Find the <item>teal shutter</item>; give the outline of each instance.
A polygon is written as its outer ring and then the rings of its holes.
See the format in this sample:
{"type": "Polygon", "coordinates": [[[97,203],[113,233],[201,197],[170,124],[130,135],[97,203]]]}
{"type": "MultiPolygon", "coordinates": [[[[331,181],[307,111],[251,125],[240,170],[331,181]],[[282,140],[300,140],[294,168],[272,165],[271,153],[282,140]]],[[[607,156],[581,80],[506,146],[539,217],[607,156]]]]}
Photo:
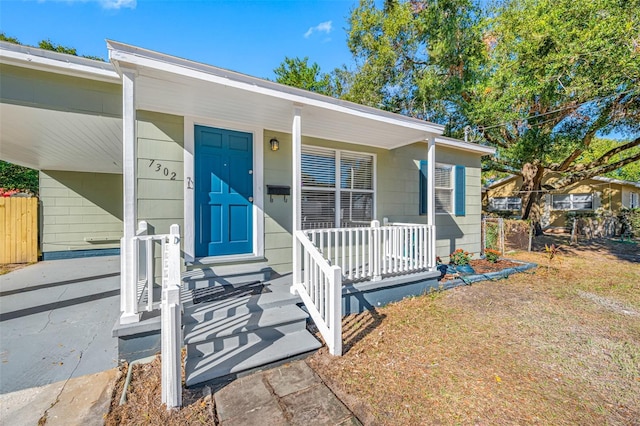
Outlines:
{"type": "Polygon", "coordinates": [[[465,178],[465,167],[457,165],[455,168],[455,186],[454,190],[455,210],[455,216],[465,216],[465,206],[466,196],[465,191],[466,187],[465,178]]]}
{"type": "Polygon", "coordinates": [[[419,174],[419,215],[426,215],[427,213],[427,160],[420,160],[419,167],[420,167],[419,174]]]}

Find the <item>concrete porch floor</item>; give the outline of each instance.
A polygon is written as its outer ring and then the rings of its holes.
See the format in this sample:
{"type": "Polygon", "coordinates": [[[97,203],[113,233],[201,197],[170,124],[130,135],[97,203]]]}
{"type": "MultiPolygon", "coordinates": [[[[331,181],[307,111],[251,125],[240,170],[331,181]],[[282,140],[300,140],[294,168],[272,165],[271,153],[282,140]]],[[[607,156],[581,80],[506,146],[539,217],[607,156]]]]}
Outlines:
{"type": "Polygon", "coordinates": [[[43,261],[0,276],[0,394],[41,386],[111,369],[118,365],[117,340],[112,338],[111,330],[119,315],[120,260],[119,256],[43,261]]]}

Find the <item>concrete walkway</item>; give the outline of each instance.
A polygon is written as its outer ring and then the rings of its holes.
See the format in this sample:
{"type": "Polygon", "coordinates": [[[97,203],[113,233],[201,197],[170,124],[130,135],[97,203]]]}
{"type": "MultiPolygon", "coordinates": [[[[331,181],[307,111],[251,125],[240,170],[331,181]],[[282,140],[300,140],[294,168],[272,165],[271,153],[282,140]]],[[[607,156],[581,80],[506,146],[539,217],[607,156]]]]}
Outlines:
{"type": "Polygon", "coordinates": [[[83,376],[60,382],[0,395],[0,424],[16,426],[29,425],[33,426],[40,424],[41,419],[47,419],[44,423],[48,426],[56,425],[65,426],[77,425],[88,426],[104,425],[104,417],[109,409],[113,388],[116,382],[117,368],[102,372],[83,376]]]}
{"type": "Polygon", "coordinates": [[[45,261],[0,276],[0,394],[62,382],[72,378],[109,370],[117,366],[117,340],[112,337],[111,330],[119,314],[119,272],[120,262],[118,256],[45,261]]]}
{"type": "Polygon", "coordinates": [[[214,394],[217,414],[222,426],[249,425],[361,425],[357,419],[320,379],[304,361],[296,361],[273,369],[248,375],[232,382],[214,394]]]}

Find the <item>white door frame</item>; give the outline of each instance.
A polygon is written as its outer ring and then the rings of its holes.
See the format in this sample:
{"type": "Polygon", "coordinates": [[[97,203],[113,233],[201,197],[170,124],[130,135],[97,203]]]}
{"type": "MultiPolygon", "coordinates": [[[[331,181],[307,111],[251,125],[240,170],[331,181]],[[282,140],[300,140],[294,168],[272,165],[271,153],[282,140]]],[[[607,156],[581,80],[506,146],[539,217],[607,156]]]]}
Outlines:
{"type": "Polygon", "coordinates": [[[257,126],[252,126],[220,120],[208,117],[184,116],[184,245],[183,249],[186,263],[196,261],[195,252],[195,157],[195,126],[199,125],[227,130],[239,131],[252,134],[253,140],[253,253],[249,254],[215,257],[211,257],[211,260],[222,259],[226,260],[243,259],[250,257],[264,257],[264,226],[263,161],[264,154],[263,149],[263,142],[264,128],[257,126]]]}

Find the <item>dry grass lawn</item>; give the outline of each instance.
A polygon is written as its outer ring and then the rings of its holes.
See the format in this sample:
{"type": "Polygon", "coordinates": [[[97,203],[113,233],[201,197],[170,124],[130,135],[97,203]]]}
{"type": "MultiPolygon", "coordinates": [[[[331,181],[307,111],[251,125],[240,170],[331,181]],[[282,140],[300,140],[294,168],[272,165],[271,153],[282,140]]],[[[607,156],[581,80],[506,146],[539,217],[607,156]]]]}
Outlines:
{"type": "Polygon", "coordinates": [[[521,253],[510,257],[538,263],[540,267],[499,281],[485,282],[405,300],[378,310],[344,318],[345,353],[343,357],[332,357],[323,350],[308,361],[365,424],[409,425],[424,424],[553,424],[640,425],[640,245],[604,241],[575,247],[564,246],[558,258],[549,261],[543,252],[521,253]]]}

